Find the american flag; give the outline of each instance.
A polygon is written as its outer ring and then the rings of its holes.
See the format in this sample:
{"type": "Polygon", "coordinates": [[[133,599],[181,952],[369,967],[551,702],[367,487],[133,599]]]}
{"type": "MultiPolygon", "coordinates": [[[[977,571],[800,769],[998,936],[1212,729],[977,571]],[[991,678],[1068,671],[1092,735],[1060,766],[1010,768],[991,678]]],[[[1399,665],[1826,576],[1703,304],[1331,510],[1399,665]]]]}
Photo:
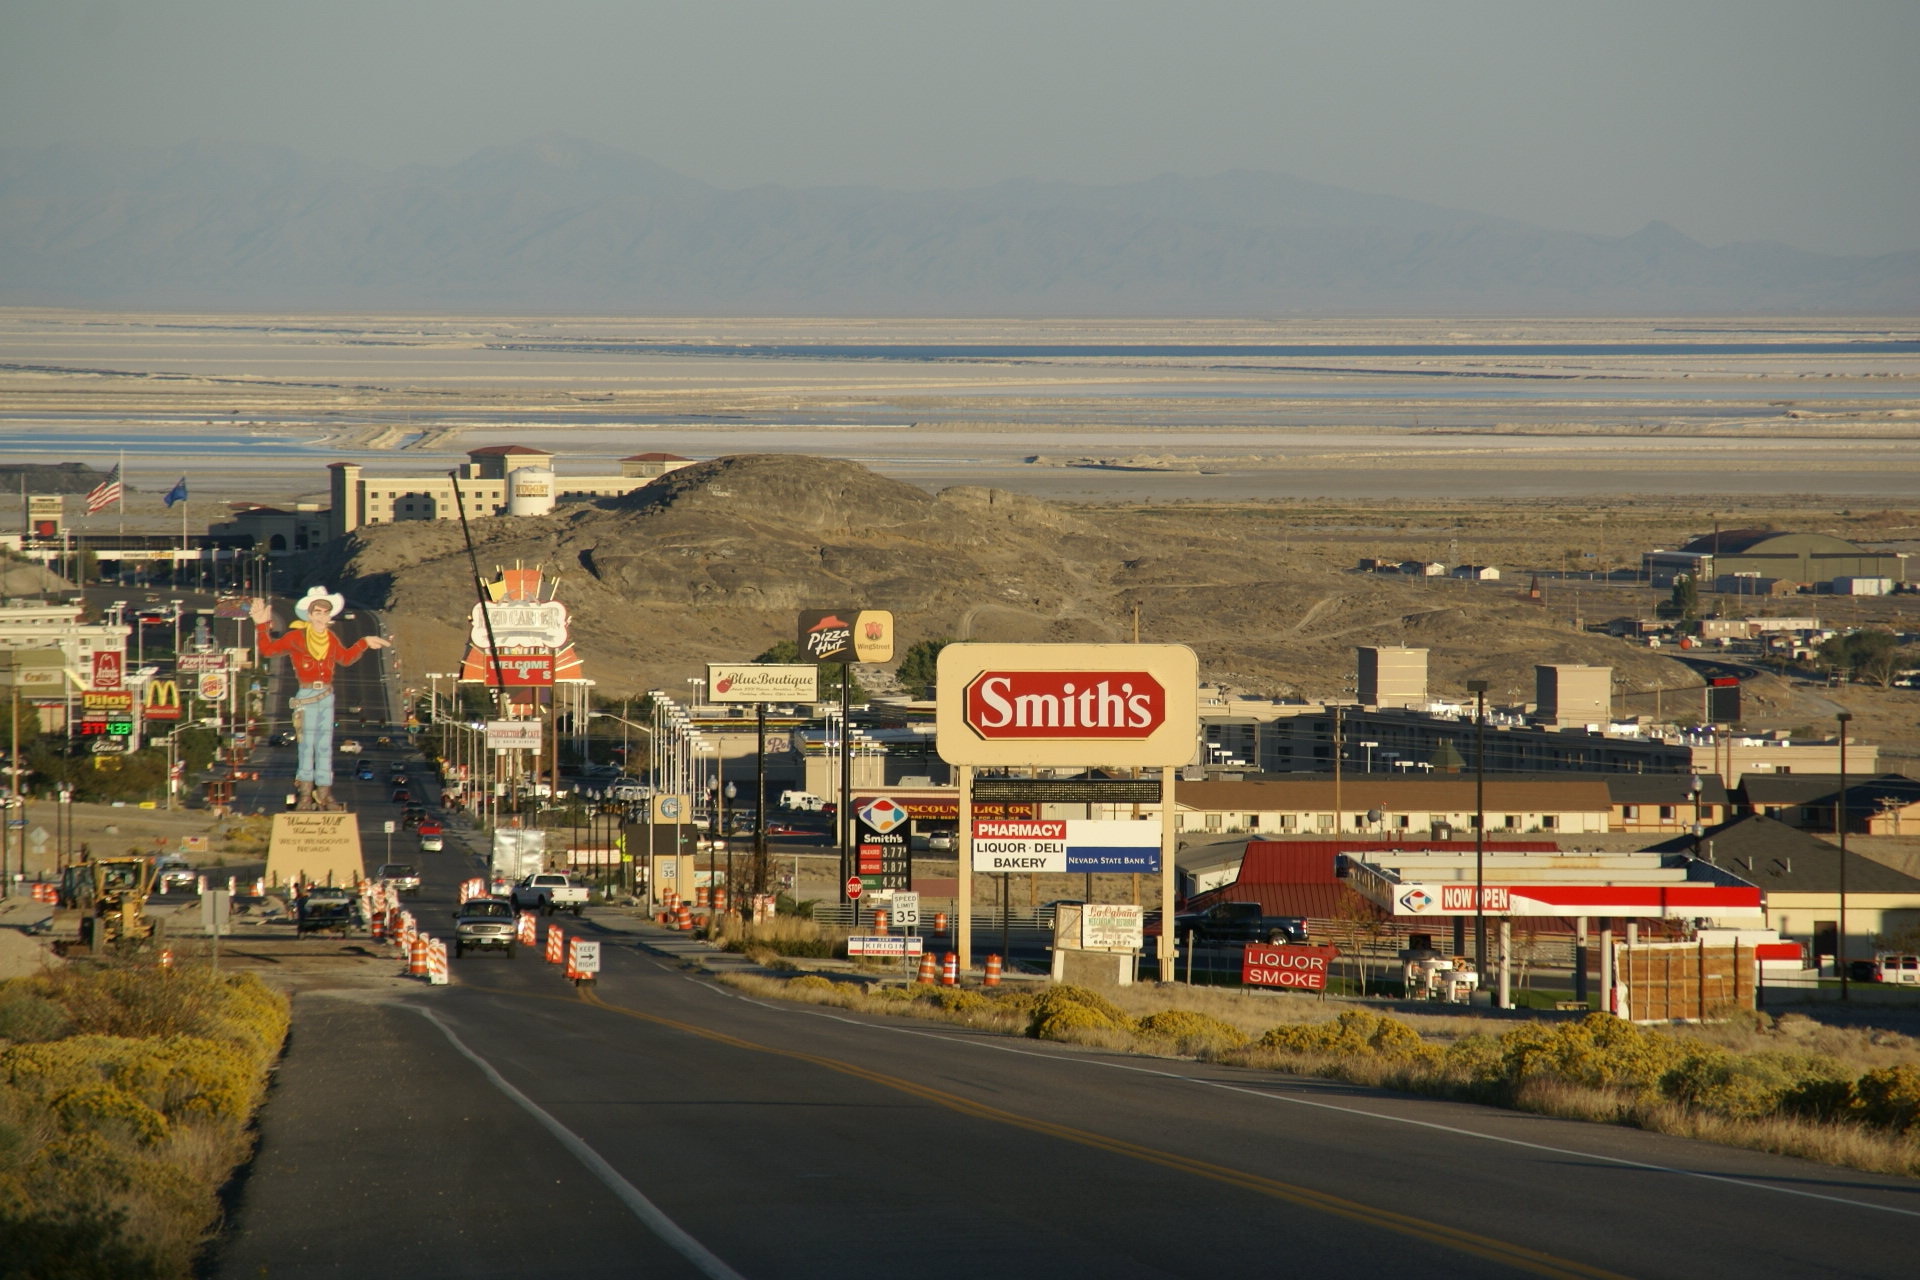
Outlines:
{"type": "Polygon", "coordinates": [[[123,502],[124,490],[120,475],[120,467],[116,464],[105,480],[88,494],[86,499],[88,515],[95,514],[116,502],[123,502]]]}

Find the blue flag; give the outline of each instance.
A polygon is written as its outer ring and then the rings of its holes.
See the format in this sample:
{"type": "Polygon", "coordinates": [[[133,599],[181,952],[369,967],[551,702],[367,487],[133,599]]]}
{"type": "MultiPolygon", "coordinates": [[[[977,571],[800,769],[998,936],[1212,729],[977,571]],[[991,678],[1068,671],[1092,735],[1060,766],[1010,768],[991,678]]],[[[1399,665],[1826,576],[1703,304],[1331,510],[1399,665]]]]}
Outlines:
{"type": "Polygon", "coordinates": [[[183,475],[176,484],[164,497],[165,504],[169,509],[177,502],[184,502],[189,498],[186,479],[183,475]]]}

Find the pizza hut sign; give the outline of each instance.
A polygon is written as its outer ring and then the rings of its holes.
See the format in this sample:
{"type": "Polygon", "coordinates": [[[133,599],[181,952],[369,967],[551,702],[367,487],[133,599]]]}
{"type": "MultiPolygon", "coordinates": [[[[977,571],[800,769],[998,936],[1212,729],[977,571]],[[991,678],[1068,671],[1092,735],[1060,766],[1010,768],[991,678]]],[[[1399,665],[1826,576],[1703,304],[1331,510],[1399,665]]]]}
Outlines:
{"type": "Polygon", "coordinates": [[[986,739],[1047,739],[1144,740],[1167,722],[1167,690],[1147,671],[1018,671],[990,670],[979,673],[965,688],[965,719],[969,729],[986,739]]]}

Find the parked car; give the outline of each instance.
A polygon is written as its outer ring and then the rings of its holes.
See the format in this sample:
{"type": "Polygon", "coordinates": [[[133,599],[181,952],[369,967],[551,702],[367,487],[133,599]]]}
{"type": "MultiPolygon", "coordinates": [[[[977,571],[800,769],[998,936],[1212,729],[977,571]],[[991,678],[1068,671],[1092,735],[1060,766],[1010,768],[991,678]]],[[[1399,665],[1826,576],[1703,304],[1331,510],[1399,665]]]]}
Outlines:
{"type": "Polygon", "coordinates": [[[511,889],[510,901],[517,910],[538,910],[547,915],[562,910],[571,910],[577,917],[582,914],[589,897],[589,890],[584,886],[572,885],[568,876],[562,873],[547,872],[528,875],[511,889]]]}
{"type": "Polygon", "coordinates": [[[935,831],[929,835],[927,848],[932,852],[953,852],[957,846],[955,833],[951,831],[935,831]]]}
{"type": "Polygon", "coordinates": [[[1200,942],[1253,942],[1275,944],[1306,944],[1308,937],[1305,918],[1293,916],[1267,916],[1258,902],[1218,902],[1201,911],[1175,914],[1176,937],[1183,939],[1190,933],[1200,942]]]}
{"type": "Polygon", "coordinates": [[[1873,962],[1875,974],[1874,980],[1881,983],[1920,985],[1920,955],[1905,953],[1877,952],[1873,962]]]}
{"type": "Polygon", "coordinates": [[[343,938],[361,923],[360,901],[357,894],[345,888],[317,886],[308,890],[299,900],[296,915],[296,936],[319,932],[336,934],[343,938]]]}
{"type": "Polygon", "coordinates": [[[427,821],[420,824],[418,828],[421,850],[429,852],[438,852],[444,849],[443,827],[437,822],[427,821]]]}
{"type": "Polygon", "coordinates": [[[375,875],[376,880],[391,882],[400,894],[417,893],[421,886],[421,878],[416,868],[410,864],[400,864],[388,863],[380,866],[375,875]]]}
{"type": "Polygon", "coordinates": [[[503,950],[510,960],[515,954],[516,926],[515,912],[511,904],[496,897],[471,898],[455,912],[456,957],[463,956],[469,950],[503,950]]]}

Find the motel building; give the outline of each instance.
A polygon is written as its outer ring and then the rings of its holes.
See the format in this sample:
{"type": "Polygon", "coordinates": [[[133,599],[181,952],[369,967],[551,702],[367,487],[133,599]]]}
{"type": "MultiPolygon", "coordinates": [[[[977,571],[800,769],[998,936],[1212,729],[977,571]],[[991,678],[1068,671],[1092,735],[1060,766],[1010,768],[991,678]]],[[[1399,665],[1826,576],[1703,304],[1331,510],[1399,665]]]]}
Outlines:
{"type": "MultiPolygon", "coordinates": [[[[1187,782],[1177,787],[1175,827],[1181,833],[1407,837],[1426,836],[1436,831],[1471,832],[1477,816],[1474,778],[1415,778],[1362,774],[1336,781],[1328,774],[1293,779],[1187,782]]],[[[1508,780],[1489,777],[1485,783],[1485,810],[1488,830],[1506,835],[1545,833],[1557,836],[1605,833],[1613,827],[1614,801],[1605,780],[1508,780]]],[[[1132,806],[1094,806],[1105,811],[1088,816],[1116,819],[1133,816],[1132,806]]],[[[1157,806],[1148,805],[1141,812],[1157,816],[1157,806]]]]}

